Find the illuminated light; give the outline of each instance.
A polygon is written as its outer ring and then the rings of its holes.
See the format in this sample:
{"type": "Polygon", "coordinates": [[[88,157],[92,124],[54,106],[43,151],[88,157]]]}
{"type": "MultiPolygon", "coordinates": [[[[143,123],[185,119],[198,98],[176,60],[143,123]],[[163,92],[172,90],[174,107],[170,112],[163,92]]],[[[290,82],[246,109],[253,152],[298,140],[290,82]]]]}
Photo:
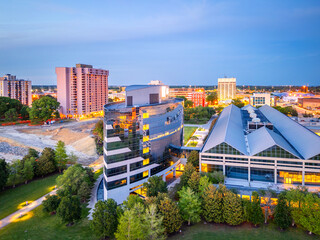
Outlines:
{"type": "Polygon", "coordinates": [[[149,164],[150,160],[148,159],[150,158],[143,160],[143,165],[145,165],[149,164]]]}
{"type": "Polygon", "coordinates": [[[202,163],[201,166],[201,171],[204,172],[208,172],[208,168],[207,164],[202,163]]]}
{"type": "Polygon", "coordinates": [[[27,206],[29,206],[32,202],[35,202],[33,201],[25,201],[21,203],[20,203],[17,208],[17,209],[21,209],[27,206]],[[28,205],[27,204],[28,202],[28,205]]]}
{"type": "Polygon", "coordinates": [[[147,177],[149,175],[149,171],[148,170],[143,172],[143,177],[147,177]]]}
{"type": "Polygon", "coordinates": [[[143,113],[143,118],[146,119],[144,118],[149,118],[149,113],[143,113]]]}
{"type": "Polygon", "coordinates": [[[143,130],[148,130],[149,128],[149,124],[145,124],[144,126],[143,124],[143,130]]]}
{"type": "Polygon", "coordinates": [[[150,152],[149,151],[149,147],[143,149],[143,154],[150,152]]]}
{"type": "Polygon", "coordinates": [[[250,196],[248,195],[242,195],[242,199],[246,199],[250,201],[250,196]]]}
{"type": "Polygon", "coordinates": [[[143,136],[143,142],[149,141],[149,136],[143,136]]]}
{"type": "Polygon", "coordinates": [[[12,222],[16,222],[23,221],[30,219],[33,215],[33,213],[31,212],[25,212],[27,213],[16,214],[12,217],[11,217],[10,221],[12,222]]]}

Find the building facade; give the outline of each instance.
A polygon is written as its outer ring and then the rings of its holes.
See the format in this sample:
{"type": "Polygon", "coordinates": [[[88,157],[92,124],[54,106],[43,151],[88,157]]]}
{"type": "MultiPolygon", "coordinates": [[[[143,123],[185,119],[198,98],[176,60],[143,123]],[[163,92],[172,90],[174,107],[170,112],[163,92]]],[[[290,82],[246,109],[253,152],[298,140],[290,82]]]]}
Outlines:
{"type": "Polygon", "coordinates": [[[234,184],[242,184],[240,180],[244,180],[249,183],[262,182],[273,184],[287,184],[309,186],[316,185],[320,186],[320,137],[270,106],[265,105],[257,109],[249,105],[246,106],[241,109],[231,104],[222,111],[200,153],[200,166],[202,172],[222,171],[228,181],[234,180],[234,184]]]}
{"type": "Polygon", "coordinates": [[[76,67],[56,67],[57,81],[57,92],[58,102],[60,102],[60,114],[64,117],[74,117],[76,118],[92,114],[103,114],[103,107],[108,101],[108,80],[109,70],[95,69],[92,65],[76,64],[76,67]]]}
{"type": "Polygon", "coordinates": [[[173,173],[175,176],[175,170],[180,164],[179,160],[175,162],[171,160],[170,154],[169,145],[181,146],[183,139],[183,108],[181,99],[172,99],[168,98],[169,91],[167,86],[161,85],[134,85],[126,88],[126,101],[119,103],[112,103],[105,105],[104,109],[105,113],[104,120],[105,131],[104,148],[104,199],[111,198],[116,200],[118,204],[122,203],[131,192],[141,193],[142,185],[150,177],[155,175],[162,176],[164,180],[168,174],[173,173]]]}
{"type": "Polygon", "coordinates": [[[14,76],[10,74],[6,74],[4,77],[0,77],[0,96],[7,97],[18,100],[24,105],[26,105],[31,106],[32,102],[31,87],[32,89],[31,82],[32,81],[28,81],[21,79],[16,79],[16,76],[14,76]]]}
{"type": "Polygon", "coordinates": [[[299,106],[312,110],[315,110],[320,109],[320,98],[299,98],[298,101],[299,106]]]}
{"type": "Polygon", "coordinates": [[[170,92],[169,96],[173,98],[180,96],[186,97],[186,99],[192,101],[193,103],[193,107],[202,106],[204,107],[207,106],[206,99],[206,94],[204,88],[170,88],[170,92]]]}
{"type": "Polygon", "coordinates": [[[255,107],[260,106],[266,105],[270,106],[271,104],[271,98],[270,93],[253,93],[252,97],[251,95],[250,98],[250,104],[255,107]]]}
{"type": "Polygon", "coordinates": [[[218,78],[218,97],[219,101],[223,101],[230,100],[234,99],[236,96],[236,78],[218,78]]]}

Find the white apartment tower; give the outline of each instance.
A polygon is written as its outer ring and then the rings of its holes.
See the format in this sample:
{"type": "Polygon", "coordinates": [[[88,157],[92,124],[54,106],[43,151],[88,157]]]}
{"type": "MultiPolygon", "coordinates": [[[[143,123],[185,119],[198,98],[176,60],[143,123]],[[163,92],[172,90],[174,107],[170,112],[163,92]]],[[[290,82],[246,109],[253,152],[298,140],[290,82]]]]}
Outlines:
{"type": "Polygon", "coordinates": [[[236,78],[218,78],[218,98],[223,101],[226,100],[230,100],[235,98],[236,96],[236,78]]]}

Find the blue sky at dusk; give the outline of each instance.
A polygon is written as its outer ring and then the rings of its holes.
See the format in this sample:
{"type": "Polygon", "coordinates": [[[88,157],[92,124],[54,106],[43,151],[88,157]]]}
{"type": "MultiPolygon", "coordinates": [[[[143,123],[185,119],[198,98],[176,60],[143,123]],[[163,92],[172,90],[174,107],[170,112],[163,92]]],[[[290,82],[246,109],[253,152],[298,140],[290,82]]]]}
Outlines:
{"type": "Polygon", "coordinates": [[[299,1],[294,0],[242,1],[177,1],[80,1],[39,1],[12,0],[0,2],[0,75],[10,73],[18,77],[32,80],[34,84],[56,84],[55,67],[71,67],[78,63],[92,64],[95,68],[110,69],[109,85],[145,84],[152,80],[160,80],[169,85],[216,85],[218,77],[228,76],[237,78],[237,85],[320,85],[320,0],[299,1]]]}

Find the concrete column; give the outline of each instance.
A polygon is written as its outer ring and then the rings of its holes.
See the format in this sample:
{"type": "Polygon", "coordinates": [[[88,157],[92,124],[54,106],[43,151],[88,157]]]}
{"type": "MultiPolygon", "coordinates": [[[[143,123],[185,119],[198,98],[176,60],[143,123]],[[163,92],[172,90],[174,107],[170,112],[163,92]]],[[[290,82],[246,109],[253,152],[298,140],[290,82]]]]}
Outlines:
{"type": "Polygon", "coordinates": [[[167,175],[163,174],[162,179],[164,181],[166,181],[166,176],[167,175]]]}
{"type": "Polygon", "coordinates": [[[277,184],[277,168],[275,168],[274,171],[274,184],[277,184]]]}
{"type": "Polygon", "coordinates": [[[248,179],[249,185],[250,187],[251,177],[251,170],[250,163],[250,159],[248,159],[248,179]]]}

